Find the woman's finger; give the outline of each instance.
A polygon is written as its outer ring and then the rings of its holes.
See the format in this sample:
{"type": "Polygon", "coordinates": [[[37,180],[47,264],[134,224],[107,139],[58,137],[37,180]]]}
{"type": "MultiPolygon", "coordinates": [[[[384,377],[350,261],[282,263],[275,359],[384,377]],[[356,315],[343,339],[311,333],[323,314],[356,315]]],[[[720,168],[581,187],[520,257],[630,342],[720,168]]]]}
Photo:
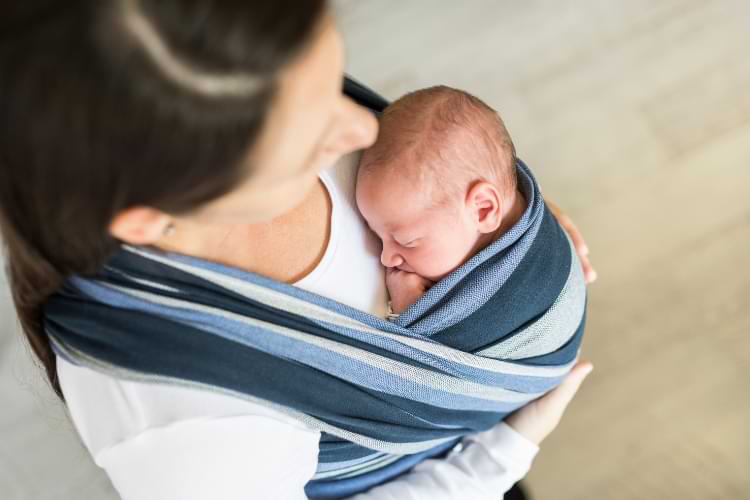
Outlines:
{"type": "Polygon", "coordinates": [[[570,236],[579,256],[587,256],[589,253],[589,249],[580,231],[570,218],[566,215],[562,215],[561,223],[570,236]]]}
{"type": "Polygon", "coordinates": [[[597,274],[590,261],[589,254],[589,250],[580,232],[568,217],[564,217],[570,222],[564,223],[566,224],[561,223],[570,236],[573,242],[583,270],[586,283],[591,283],[595,281],[597,277],[597,274]]]}
{"type": "Polygon", "coordinates": [[[593,283],[597,278],[597,274],[590,262],[588,256],[580,256],[579,254],[579,259],[581,263],[583,270],[585,281],[588,284],[593,283]]]}
{"type": "Polygon", "coordinates": [[[549,200],[544,200],[548,207],[559,223],[570,237],[574,245],[583,269],[585,280],[587,284],[593,283],[597,278],[597,274],[592,265],[589,258],[589,249],[580,231],[570,217],[563,212],[557,204],[549,200]]]}
{"type": "Polygon", "coordinates": [[[581,233],[568,215],[564,213],[560,207],[554,202],[550,200],[544,200],[547,206],[560,224],[564,228],[571,238],[573,242],[578,254],[583,256],[588,255],[589,250],[581,233]]]}

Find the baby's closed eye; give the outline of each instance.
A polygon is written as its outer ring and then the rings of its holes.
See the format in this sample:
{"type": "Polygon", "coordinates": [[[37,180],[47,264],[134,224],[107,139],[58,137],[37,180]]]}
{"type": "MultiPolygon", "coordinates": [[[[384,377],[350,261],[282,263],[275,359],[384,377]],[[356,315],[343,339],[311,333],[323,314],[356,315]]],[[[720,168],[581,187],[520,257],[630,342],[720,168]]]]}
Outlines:
{"type": "Polygon", "coordinates": [[[405,243],[398,243],[402,246],[408,248],[412,248],[416,246],[422,238],[414,238],[405,243]]]}

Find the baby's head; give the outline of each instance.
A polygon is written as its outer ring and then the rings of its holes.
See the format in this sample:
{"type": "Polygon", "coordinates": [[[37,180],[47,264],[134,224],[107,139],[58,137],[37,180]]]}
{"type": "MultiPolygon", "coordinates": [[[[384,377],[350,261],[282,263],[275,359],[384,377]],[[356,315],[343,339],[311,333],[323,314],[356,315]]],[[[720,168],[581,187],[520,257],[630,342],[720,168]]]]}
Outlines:
{"type": "Polygon", "coordinates": [[[364,152],[360,163],[356,193],[359,209],[371,228],[383,241],[381,260],[384,266],[398,268],[437,281],[458,267],[507,229],[508,216],[518,203],[514,145],[499,115],[480,100],[462,91],[441,86],[411,92],[391,104],[381,116],[379,135],[375,144],[364,152]]]}

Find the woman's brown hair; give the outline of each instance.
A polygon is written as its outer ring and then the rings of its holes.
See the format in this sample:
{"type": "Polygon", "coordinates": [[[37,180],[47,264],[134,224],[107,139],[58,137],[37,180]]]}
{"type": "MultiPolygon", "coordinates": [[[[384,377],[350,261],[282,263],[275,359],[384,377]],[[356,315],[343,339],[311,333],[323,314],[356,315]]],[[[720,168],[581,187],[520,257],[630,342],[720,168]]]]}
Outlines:
{"type": "Polygon", "coordinates": [[[68,276],[94,274],[117,249],[119,242],[108,233],[109,223],[120,210],[139,205],[150,206],[175,215],[185,213],[232,190],[251,168],[242,161],[258,136],[276,90],[279,71],[308,45],[327,8],[325,0],[98,0],[63,2],[27,0],[4,7],[0,27],[0,229],[4,245],[6,272],[22,329],[57,395],[63,397],[57,378],[55,357],[43,328],[42,309],[48,297],[56,292],[68,276]]]}

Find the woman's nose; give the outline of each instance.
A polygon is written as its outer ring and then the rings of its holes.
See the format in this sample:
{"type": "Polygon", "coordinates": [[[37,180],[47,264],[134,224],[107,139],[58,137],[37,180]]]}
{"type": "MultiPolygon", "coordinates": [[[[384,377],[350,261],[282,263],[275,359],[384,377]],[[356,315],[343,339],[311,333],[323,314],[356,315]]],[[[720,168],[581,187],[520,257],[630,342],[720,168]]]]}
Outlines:
{"type": "Polygon", "coordinates": [[[381,262],[383,266],[388,267],[396,267],[403,264],[404,260],[402,256],[396,252],[391,249],[388,245],[384,244],[383,249],[381,253],[381,262]]]}
{"type": "Polygon", "coordinates": [[[341,102],[338,123],[341,124],[333,141],[329,144],[329,148],[338,152],[344,154],[371,146],[375,141],[378,131],[378,122],[372,112],[365,108],[357,104],[348,97],[343,97],[341,102]]]}

